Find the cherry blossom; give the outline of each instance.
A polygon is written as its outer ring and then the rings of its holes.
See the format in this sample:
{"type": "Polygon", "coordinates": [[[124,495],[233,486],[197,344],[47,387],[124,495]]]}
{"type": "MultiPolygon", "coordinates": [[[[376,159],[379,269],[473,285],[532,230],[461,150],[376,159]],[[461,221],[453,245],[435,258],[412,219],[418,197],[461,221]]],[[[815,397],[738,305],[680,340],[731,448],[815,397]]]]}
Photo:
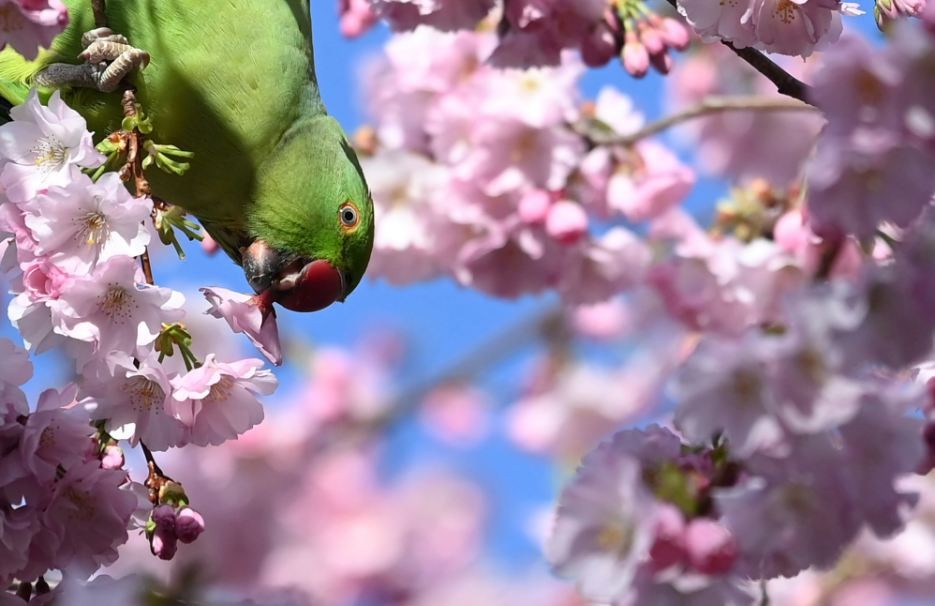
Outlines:
{"type": "Polygon", "coordinates": [[[172,380],[174,402],[171,406],[171,413],[185,424],[191,433],[191,443],[198,445],[218,444],[243,433],[260,422],[263,417],[263,409],[256,396],[271,394],[277,383],[275,377],[267,370],[262,369],[262,362],[255,359],[242,360],[232,363],[218,362],[211,353],[200,367],[172,380]]]}
{"type": "MultiPolygon", "coordinates": [[[[103,162],[103,156],[95,150],[91,134],[87,130],[85,119],[65,104],[58,91],[53,92],[46,107],[40,103],[38,93],[33,89],[25,103],[14,108],[9,112],[13,121],[0,126],[0,157],[3,161],[0,183],[4,186],[6,194],[13,202],[21,203],[31,199],[40,191],[52,186],[66,186],[71,182],[73,167],[94,167],[103,162]]],[[[5,10],[15,10],[8,3],[5,10]]]]}

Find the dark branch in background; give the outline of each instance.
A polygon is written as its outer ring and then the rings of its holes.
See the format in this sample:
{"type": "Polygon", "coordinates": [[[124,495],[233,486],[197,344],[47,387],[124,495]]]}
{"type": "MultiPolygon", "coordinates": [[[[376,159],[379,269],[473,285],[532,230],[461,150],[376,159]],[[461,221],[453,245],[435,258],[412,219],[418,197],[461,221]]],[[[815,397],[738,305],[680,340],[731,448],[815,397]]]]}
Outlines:
{"type": "MultiPolygon", "coordinates": [[[[776,85],[777,91],[781,94],[798,99],[806,103],[810,103],[807,85],[790,74],[760,51],[752,48],[737,48],[732,43],[722,40],[723,44],[732,50],[735,54],[776,85]]],[[[666,0],[670,5],[677,9],[677,0],[666,0]]]]}
{"type": "Polygon", "coordinates": [[[553,305],[535,313],[521,323],[515,325],[483,342],[434,376],[410,387],[397,396],[385,414],[373,421],[372,428],[382,428],[418,409],[424,397],[437,387],[453,384],[474,378],[499,362],[515,354],[523,348],[540,339],[548,341],[564,341],[566,330],[563,320],[564,315],[563,308],[559,305],[553,305]]]}

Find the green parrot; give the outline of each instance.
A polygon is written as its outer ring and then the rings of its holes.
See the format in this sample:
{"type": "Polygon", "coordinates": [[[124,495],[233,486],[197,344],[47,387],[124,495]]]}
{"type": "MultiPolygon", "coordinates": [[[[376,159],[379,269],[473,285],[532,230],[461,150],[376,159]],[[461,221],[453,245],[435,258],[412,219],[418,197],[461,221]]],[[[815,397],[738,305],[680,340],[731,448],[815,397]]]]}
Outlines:
{"type": "Polygon", "coordinates": [[[10,48],[0,52],[0,94],[12,103],[22,103],[33,85],[47,92],[60,87],[64,101],[83,115],[99,140],[121,127],[120,92],[100,92],[117,88],[113,69],[121,69],[154,127],[150,139],[194,152],[191,168],[182,176],[149,170],[152,194],[192,213],[232,259],[241,265],[252,288],[268,300],[297,311],[313,311],[342,300],[359,284],[370,258],[374,235],[373,204],[360,164],[339,123],[326,113],[315,75],[309,0],[107,0],[107,27],[122,36],[105,37],[103,47],[136,48],[122,57],[87,56],[95,27],[91,0],[65,0],[71,23],[35,61],[27,61],[10,48]]]}

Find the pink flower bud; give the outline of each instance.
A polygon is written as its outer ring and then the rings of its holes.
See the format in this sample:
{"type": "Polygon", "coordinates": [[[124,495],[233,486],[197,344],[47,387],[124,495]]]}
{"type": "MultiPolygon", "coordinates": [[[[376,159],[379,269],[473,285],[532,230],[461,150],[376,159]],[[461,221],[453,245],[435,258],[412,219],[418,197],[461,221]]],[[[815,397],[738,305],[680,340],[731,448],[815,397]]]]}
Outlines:
{"type": "Polygon", "coordinates": [[[173,531],[158,525],[150,540],[151,553],[163,560],[171,560],[177,552],[178,542],[177,538],[173,531]]]}
{"type": "Polygon", "coordinates": [[[673,66],[673,61],[667,52],[662,52],[662,53],[650,55],[650,61],[653,67],[661,74],[668,74],[671,70],[673,66]]]}
{"type": "Polygon", "coordinates": [[[176,526],[176,511],[174,507],[170,505],[160,505],[152,510],[151,518],[156,525],[157,528],[162,528],[170,531],[174,531],[176,526]]]}
{"type": "Polygon", "coordinates": [[[518,211],[520,219],[524,222],[530,224],[542,223],[547,217],[553,201],[552,197],[547,191],[541,190],[532,190],[525,193],[519,201],[518,206],[518,211]]]}
{"type": "Polygon", "coordinates": [[[587,66],[592,67],[601,67],[605,65],[616,55],[619,50],[618,41],[614,33],[606,23],[600,22],[582,42],[580,50],[582,59],[587,66]]]}
{"type": "Polygon", "coordinates": [[[626,34],[625,41],[622,53],[622,60],[626,71],[635,77],[640,78],[646,75],[649,68],[649,54],[634,32],[628,31],[626,34]]]}
{"type": "Polygon", "coordinates": [[[660,31],[656,29],[653,25],[646,21],[640,21],[638,27],[638,33],[640,41],[651,55],[655,55],[665,52],[666,48],[666,44],[660,31]]]}
{"type": "Polygon", "coordinates": [[[178,513],[176,517],[176,534],[181,542],[188,544],[196,540],[205,528],[204,519],[199,513],[189,507],[184,507],[178,513]]]}
{"type": "Polygon", "coordinates": [[[690,523],[684,535],[691,566],[700,573],[708,575],[717,575],[726,574],[732,567],[737,558],[737,547],[734,538],[726,528],[714,520],[703,518],[697,518],[690,523]]]}
{"type": "Polygon", "coordinates": [[[688,47],[691,42],[691,33],[687,26],[679,20],[668,17],[664,17],[659,23],[658,28],[664,40],[668,46],[680,51],[688,47]]]}
{"type": "Polygon", "coordinates": [[[553,205],[549,211],[546,221],[546,232],[553,238],[563,244],[570,245],[576,243],[588,230],[588,217],[580,205],[569,201],[559,201],[553,205]]]}
{"type": "Polygon", "coordinates": [[[105,448],[101,461],[101,465],[103,469],[114,470],[122,469],[125,463],[124,453],[120,447],[115,445],[110,445],[105,448]]]}
{"type": "Polygon", "coordinates": [[[668,504],[663,504],[658,508],[655,526],[655,539],[650,551],[651,563],[653,570],[660,571],[682,563],[688,558],[684,542],[685,519],[677,508],[668,504]]]}
{"type": "Polygon", "coordinates": [[[205,234],[203,239],[201,242],[202,249],[205,253],[209,255],[213,255],[219,251],[220,247],[218,243],[209,235],[205,234]]]}

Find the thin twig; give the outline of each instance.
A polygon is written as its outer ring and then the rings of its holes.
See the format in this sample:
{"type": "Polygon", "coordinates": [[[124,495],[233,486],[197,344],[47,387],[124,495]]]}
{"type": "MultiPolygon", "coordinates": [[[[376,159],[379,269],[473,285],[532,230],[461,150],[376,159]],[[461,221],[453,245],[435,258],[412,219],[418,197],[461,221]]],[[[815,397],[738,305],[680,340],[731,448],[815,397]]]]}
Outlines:
{"type": "MultiPolygon", "coordinates": [[[[127,161],[121,173],[125,180],[133,179],[135,194],[138,197],[151,195],[151,188],[143,168],[143,153],[145,137],[137,127],[126,133],[127,141],[127,161]]],[[[124,116],[128,118],[137,117],[138,112],[135,91],[132,87],[128,87],[124,90],[121,102],[124,116]]],[[[147,247],[139,258],[146,282],[150,285],[155,284],[148,248],[147,247]]],[[[157,212],[154,205],[153,213],[157,212]]]]}
{"type": "Polygon", "coordinates": [[[814,112],[818,111],[815,107],[797,100],[763,96],[712,96],[704,99],[697,104],[659,120],[648,124],[641,129],[631,134],[624,136],[615,136],[605,139],[596,138],[594,142],[601,145],[613,144],[632,145],[638,141],[664,131],[683,122],[715,114],[732,111],[783,112],[794,112],[799,111],[814,112]]]}
{"type": "Polygon", "coordinates": [[[99,28],[107,26],[106,8],[105,0],[93,0],[91,1],[95,22],[95,26],[99,28]]]}
{"type": "MultiPolygon", "coordinates": [[[[738,48],[728,41],[722,39],[722,43],[730,49],[739,57],[775,84],[779,93],[799,100],[809,104],[809,89],[807,85],[789,73],[761,52],[753,48],[738,48]]],[[[666,0],[670,5],[678,9],[677,0],[666,0]]]]}

